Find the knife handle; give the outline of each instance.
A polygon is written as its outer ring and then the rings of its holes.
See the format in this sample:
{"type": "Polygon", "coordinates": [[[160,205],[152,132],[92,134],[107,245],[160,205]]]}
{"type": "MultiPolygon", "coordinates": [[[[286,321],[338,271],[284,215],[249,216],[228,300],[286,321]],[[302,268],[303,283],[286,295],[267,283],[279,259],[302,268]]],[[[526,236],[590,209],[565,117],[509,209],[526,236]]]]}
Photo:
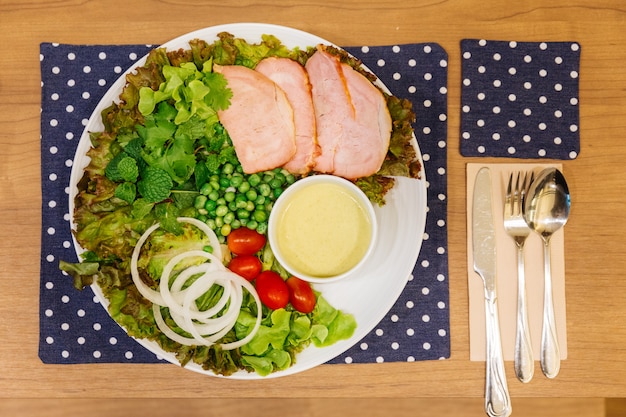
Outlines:
{"type": "Polygon", "coordinates": [[[485,308],[486,324],[486,373],[485,396],[485,410],[488,416],[493,417],[506,417],[510,415],[512,410],[505,372],[501,343],[501,339],[499,325],[499,318],[496,299],[492,299],[486,298],[485,308]]]}

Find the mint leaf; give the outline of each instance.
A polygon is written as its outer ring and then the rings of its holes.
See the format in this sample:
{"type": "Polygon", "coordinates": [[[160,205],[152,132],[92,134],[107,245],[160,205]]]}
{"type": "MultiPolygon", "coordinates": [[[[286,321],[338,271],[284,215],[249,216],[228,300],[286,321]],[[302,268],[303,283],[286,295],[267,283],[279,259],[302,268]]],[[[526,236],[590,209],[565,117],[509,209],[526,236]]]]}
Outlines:
{"type": "Polygon", "coordinates": [[[113,157],[110,161],[106,166],[104,172],[105,176],[110,180],[114,182],[118,182],[123,181],[123,179],[119,172],[118,167],[119,162],[125,157],[128,156],[124,152],[120,152],[120,153],[113,157]]]}
{"type": "Polygon", "coordinates": [[[147,167],[142,174],[142,179],[138,182],[137,187],[139,192],[147,202],[157,203],[169,197],[173,184],[172,180],[166,171],[155,167],[147,167]]]}
{"type": "Polygon", "coordinates": [[[136,197],[136,189],[135,185],[131,182],[125,182],[118,185],[115,190],[115,196],[131,204],[132,204],[136,197]]]}
{"type": "Polygon", "coordinates": [[[117,165],[118,174],[124,181],[131,182],[136,182],[139,174],[139,170],[135,159],[129,156],[125,156],[120,159],[117,165]]]}

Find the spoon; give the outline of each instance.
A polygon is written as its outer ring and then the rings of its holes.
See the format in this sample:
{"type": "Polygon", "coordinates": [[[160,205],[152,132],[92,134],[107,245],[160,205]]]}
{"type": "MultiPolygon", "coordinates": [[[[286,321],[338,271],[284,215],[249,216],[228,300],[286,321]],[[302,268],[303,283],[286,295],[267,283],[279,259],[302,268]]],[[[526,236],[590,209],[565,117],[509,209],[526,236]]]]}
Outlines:
{"type": "Polygon", "coordinates": [[[557,168],[545,168],[531,185],[528,194],[528,198],[525,203],[525,211],[524,216],[529,226],[541,236],[544,244],[544,273],[545,277],[543,321],[540,356],[541,369],[548,378],[556,377],[560,368],[560,354],[555,323],[552,293],[552,287],[550,253],[550,239],[553,234],[565,225],[568,219],[571,204],[569,190],[563,175],[557,168]]]}

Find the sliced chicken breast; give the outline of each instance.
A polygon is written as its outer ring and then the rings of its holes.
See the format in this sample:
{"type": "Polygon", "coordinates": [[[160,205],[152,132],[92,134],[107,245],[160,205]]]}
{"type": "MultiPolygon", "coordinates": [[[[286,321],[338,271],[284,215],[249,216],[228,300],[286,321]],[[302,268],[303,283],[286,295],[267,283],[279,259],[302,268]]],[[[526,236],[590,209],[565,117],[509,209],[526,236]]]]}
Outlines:
{"type": "Polygon", "coordinates": [[[235,151],[245,173],[252,173],[266,170],[281,166],[288,162],[294,155],[296,151],[294,113],[291,105],[284,91],[275,83],[266,76],[257,71],[241,66],[232,65],[228,66],[214,65],[214,71],[224,75],[233,94],[230,105],[227,109],[218,112],[218,117],[228,132],[232,140],[235,151]]]}
{"type": "Polygon", "coordinates": [[[312,87],[312,94],[316,117],[318,141],[321,148],[321,154],[316,161],[315,171],[330,173],[351,179],[372,175],[379,170],[387,153],[392,127],[392,122],[383,93],[365,77],[346,64],[341,64],[339,58],[327,52],[320,46],[307,62],[306,67],[312,87]]]}
{"type": "Polygon", "coordinates": [[[364,76],[345,63],[341,66],[347,85],[356,118],[347,120],[343,131],[343,135],[335,151],[333,174],[352,179],[364,177],[374,174],[380,169],[388,151],[392,129],[392,121],[384,95],[364,76]]]}
{"type": "Polygon", "coordinates": [[[307,72],[301,64],[288,58],[271,57],[261,60],[254,69],[263,74],[276,83],[285,93],[294,111],[295,136],[296,140],[296,153],[283,167],[290,172],[296,174],[307,174],[315,164],[315,159],[320,152],[316,136],[316,123],[311,92],[311,88],[307,72]]]}

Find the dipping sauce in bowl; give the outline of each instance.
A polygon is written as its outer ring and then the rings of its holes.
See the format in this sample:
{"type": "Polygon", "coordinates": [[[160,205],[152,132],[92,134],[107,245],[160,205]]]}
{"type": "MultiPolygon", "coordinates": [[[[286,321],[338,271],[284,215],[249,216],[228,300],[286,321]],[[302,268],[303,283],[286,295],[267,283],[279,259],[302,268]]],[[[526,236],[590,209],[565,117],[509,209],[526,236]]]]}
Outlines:
{"type": "Polygon", "coordinates": [[[268,234],[270,245],[278,262],[290,273],[304,280],[312,282],[328,282],[343,278],[361,266],[373,249],[377,234],[377,223],[372,205],[363,192],[351,182],[339,177],[328,175],[315,175],[300,180],[288,188],[275,203],[270,216],[268,234]]]}

